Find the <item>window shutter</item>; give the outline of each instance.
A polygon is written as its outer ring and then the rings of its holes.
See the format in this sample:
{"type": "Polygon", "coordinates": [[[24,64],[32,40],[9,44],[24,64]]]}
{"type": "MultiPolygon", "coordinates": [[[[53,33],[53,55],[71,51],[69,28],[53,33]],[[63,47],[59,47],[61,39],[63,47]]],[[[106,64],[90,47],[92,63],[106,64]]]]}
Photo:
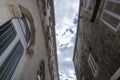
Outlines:
{"type": "Polygon", "coordinates": [[[20,60],[23,53],[24,49],[20,41],[19,40],[9,55],[4,62],[0,68],[0,80],[9,80],[12,76],[17,66],[17,65],[20,60]]]}
{"type": "Polygon", "coordinates": [[[0,57],[2,54],[12,41],[15,37],[16,36],[16,32],[14,28],[13,27],[13,26],[9,20],[8,22],[1,26],[0,27],[0,57]]]}

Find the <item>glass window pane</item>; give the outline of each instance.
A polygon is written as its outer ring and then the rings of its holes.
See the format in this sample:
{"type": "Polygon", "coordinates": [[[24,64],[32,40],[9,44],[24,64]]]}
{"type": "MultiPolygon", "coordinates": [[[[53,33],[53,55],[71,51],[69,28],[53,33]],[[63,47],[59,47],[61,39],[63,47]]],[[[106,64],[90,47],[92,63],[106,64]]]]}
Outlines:
{"type": "Polygon", "coordinates": [[[19,20],[20,22],[21,28],[25,37],[25,38],[27,42],[28,43],[30,39],[30,31],[29,26],[30,26],[26,18],[24,17],[23,17],[19,20]]]}
{"type": "Polygon", "coordinates": [[[120,4],[118,3],[116,3],[108,1],[105,7],[105,9],[110,11],[118,15],[120,15],[120,4]]]}
{"type": "Polygon", "coordinates": [[[119,24],[119,20],[108,14],[104,12],[103,13],[102,19],[112,26],[112,27],[117,28],[118,24],[119,24]]]}

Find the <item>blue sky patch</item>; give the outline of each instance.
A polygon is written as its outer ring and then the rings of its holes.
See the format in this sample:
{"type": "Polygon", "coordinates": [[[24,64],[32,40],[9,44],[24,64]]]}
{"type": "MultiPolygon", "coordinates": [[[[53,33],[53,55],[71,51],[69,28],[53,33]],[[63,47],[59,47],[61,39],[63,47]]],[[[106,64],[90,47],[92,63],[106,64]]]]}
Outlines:
{"type": "Polygon", "coordinates": [[[78,19],[76,18],[74,18],[73,23],[76,24],[78,23],[78,19]]]}

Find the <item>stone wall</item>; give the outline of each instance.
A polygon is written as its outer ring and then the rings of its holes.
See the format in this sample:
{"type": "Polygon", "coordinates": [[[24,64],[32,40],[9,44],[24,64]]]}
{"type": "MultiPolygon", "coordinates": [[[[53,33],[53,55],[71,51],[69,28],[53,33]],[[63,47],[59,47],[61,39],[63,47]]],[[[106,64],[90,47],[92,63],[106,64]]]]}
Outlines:
{"type": "MultiPolygon", "coordinates": [[[[80,74],[80,78],[77,79],[80,80],[109,80],[118,69],[119,69],[120,65],[120,47],[120,32],[118,31],[116,31],[116,32],[103,23],[100,18],[99,18],[97,22],[93,22],[93,24],[90,20],[90,16],[92,11],[90,10],[85,11],[84,9],[81,9],[82,17],[79,21],[77,40],[80,39],[83,41],[77,41],[75,53],[80,55],[79,57],[80,61],[76,63],[79,63],[80,67],[77,67],[79,68],[75,70],[79,70],[81,71],[76,73],[77,77],[79,77],[78,74],[80,74]],[[90,53],[92,54],[95,61],[98,67],[98,73],[96,77],[94,77],[90,68],[88,64],[88,58],[90,53]],[[77,47],[77,45],[77,44],[81,44],[79,45],[77,47]],[[78,49],[78,53],[77,51],[78,49]]],[[[100,13],[102,12],[97,12],[100,13]]],[[[79,65],[74,65],[77,66],[79,65]]],[[[75,64],[75,61],[74,62],[75,64]]]]}

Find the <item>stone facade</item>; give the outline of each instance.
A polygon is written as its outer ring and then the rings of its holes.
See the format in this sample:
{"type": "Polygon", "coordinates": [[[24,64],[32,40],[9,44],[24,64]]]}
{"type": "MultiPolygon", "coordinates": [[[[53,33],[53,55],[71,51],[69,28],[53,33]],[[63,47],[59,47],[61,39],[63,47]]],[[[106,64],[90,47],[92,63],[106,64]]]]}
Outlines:
{"type": "MultiPolygon", "coordinates": [[[[26,53],[22,55],[22,57],[19,62],[12,77],[11,76],[11,80],[39,80],[38,75],[40,78],[39,74],[42,75],[40,80],[59,80],[58,68],[57,57],[56,45],[55,30],[54,6],[53,2],[55,1],[53,0],[1,0],[0,5],[0,25],[1,25],[10,20],[16,18],[14,19],[18,18],[23,17],[23,15],[28,19],[31,31],[30,40],[29,44],[26,49],[25,51],[26,53]]],[[[0,62],[0,67],[1,65],[1,60],[0,62]]],[[[1,55],[0,57],[1,59],[1,55]]]]}
{"type": "MultiPolygon", "coordinates": [[[[115,30],[113,29],[108,25],[101,19],[102,13],[106,4],[107,4],[108,0],[80,0],[79,17],[78,21],[78,26],[76,40],[73,59],[76,73],[77,79],[78,80],[119,80],[120,78],[120,74],[119,70],[120,66],[120,49],[119,51],[120,45],[120,34],[119,29],[115,30]],[[92,64],[93,67],[93,65],[97,67],[98,68],[93,70],[97,70],[98,71],[94,72],[96,74],[93,74],[91,67],[89,64],[90,54],[91,54],[94,60],[92,64]],[[85,5],[86,3],[86,7],[85,5]]],[[[113,23],[115,21],[111,19],[111,23],[113,23]]],[[[119,3],[115,2],[115,3],[120,5],[119,3]]],[[[119,10],[118,13],[120,13],[119,10]]]]}

